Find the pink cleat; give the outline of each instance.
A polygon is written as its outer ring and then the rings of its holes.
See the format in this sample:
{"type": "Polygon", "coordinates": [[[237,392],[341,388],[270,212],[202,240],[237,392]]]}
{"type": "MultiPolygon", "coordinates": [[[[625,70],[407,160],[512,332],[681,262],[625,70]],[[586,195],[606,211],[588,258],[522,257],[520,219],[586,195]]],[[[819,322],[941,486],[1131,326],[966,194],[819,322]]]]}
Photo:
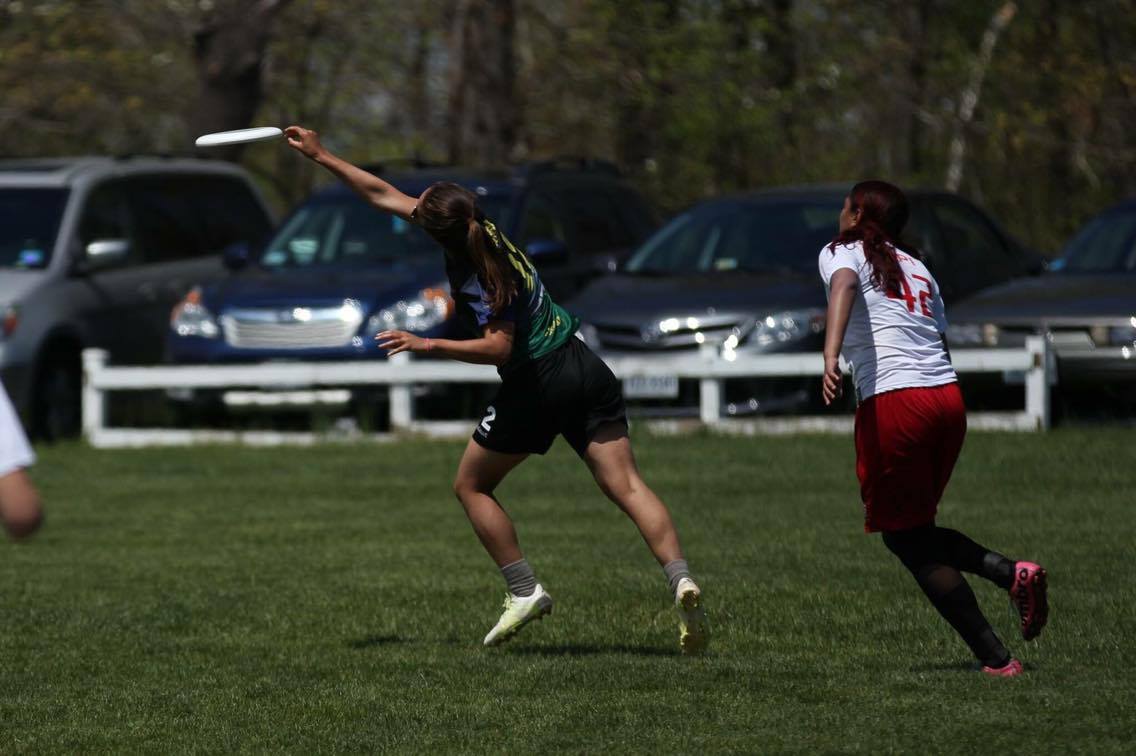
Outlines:
{"type": "Polygon", "coordinates": [[[1017,608],[1020,618],[1020,627],[1023,639],[1029,641],[1037,637],[1045,626],[1048,618],[1047,575],[1045,569],[1035,563],[1019,561],[1015,564],[1013,585],[1010,590],[1011,603],[1017,608]]]}
{"type": "Polygon", "coordinates": [[[1013,658],[1004,666],[999,668],[995,668],[984,666],[981,668],[983,673],[993,677],[1012,677],[1020,675],[1024,672],[1021,662],[1017,658],[1013,658]]]}

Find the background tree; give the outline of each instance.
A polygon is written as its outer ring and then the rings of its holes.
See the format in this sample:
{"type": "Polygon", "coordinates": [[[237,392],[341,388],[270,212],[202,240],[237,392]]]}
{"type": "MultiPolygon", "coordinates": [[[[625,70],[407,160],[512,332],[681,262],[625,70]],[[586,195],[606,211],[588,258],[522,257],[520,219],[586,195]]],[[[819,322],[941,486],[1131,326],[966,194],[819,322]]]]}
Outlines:
{"type": "MultiPolygon", "coordinates": [[[[264,57],[276,18],[291,0],[230,0],[217,5],[207,5],[193,32],[193,55],[200,91],[188,118],[193,132],[204,133],[249,127],[259,110],[263,94],[262,76],[264,57]]],[[[215,151],[218,157],[235,161],[244,150],[244,145],[233,145],[215,151]]]]}
{"type": "MultiPolygon", "coordinates": [[[[302,121],[322,131],[332,147],[358,162],[413,156],[489,165],[522,158],[570,154],[612,158],[668,212],[713,194],[784,184],[847,182],[870,175],[934,188],[946,185],[953,141],[963,135],[965,169],[957,173],[959,190],[990,208],[1012,231],[1043,251],[1053,251],[1087,216],[1136,191],[1136,20],[1129,0],[1023,3],[991,48],[979,99],[964,107],[985,32],[1006,0],[423,0],[85,0],[0,0],[0,123],[9,137],[0,148],[4,156],[142,152],[191,153],[193,137],[205,130],[302,121]]],[[[281,207],[298,200],[324,177],[286,151],[260,146],[229,154],[254,171],[281,207]]]]}

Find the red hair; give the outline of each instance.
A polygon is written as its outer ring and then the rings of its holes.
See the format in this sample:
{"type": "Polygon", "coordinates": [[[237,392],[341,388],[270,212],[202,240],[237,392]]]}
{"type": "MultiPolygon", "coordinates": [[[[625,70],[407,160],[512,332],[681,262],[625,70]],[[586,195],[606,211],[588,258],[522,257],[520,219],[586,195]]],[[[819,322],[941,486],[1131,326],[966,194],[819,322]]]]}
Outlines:
{"type": "Polygon", "coordinates": [[[872,266],[871,282],[877,289],[898,294],[901,290],[903,274],[896,256],[896,249],[918,259],[923,259],[918,251],[900,241],[900,237],[909,217],[909,209],[906,197],[898,187],[883,181],[872,180],[857,183],[848,194],[850,209],[853,213],[859,212],[857,223],[835,237],[829,246],[830,251],[835,252],[835,246],[861,242],[866,260],[872,266]]]}

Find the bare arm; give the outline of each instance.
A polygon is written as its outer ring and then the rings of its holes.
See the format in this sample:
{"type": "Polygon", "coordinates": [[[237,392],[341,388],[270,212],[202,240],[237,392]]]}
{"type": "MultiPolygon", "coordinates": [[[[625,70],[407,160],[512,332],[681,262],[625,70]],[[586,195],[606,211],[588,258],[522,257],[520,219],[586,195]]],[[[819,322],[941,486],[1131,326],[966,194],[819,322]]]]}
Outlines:
{"type": "Polygon", "coordinates": [[[376,337],[380,347],[388,351],[388,356],[407,351],[418,353],[435,353],[448,358],[469,363],[502,366],[509,360],[512,351],[515,327],[511,321],[492,321],[483,328],[482,337],[466,340],[428,339],[414,335],[404,331],[386,331],[379,333],[376,337]]]}
{"type": "Polygon", "coordinates": [[[382,211],[394,214],[408,220],[417,203],[417,198],[406,195],[384,180],[334,155],[322,145],[317,132],[295,125],[285,129],[288,145],[302,154],[328,170],[365,199],[372,206],[382,211]]]}
{"type": "Polygon", "coordinates": [[[829,405],[842,395],[843,379],[839,366],[839,358],[856,293],[859,287],[859,277],[855,271],[847,268],[841,268],[832,275],[826,321],[826,331],[824,349],[825,370],[822,385],[822,391],[825,404],[829,405]]]}

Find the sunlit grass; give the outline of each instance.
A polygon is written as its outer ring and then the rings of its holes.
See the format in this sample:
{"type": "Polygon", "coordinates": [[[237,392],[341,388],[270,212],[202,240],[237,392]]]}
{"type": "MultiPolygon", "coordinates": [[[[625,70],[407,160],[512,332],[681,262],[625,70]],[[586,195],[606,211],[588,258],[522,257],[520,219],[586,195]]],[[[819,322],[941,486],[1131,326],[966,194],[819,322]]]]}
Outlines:
{"type": "Polygon", "coordinates": [[[637,451],[646,476],[669,503],[710,605],[716,633],[709,657],[679,658],[663,577],[629,522],[603,499],[566,445],[523,465],[500,491],[539,577],[557,600],[554,615],[498,650],[478,646],[496,616],[504,588],[448,489],[461,444],[432,442],[277,450],[227,448],[104,452],[73,445],[42,449],[35,475],[48,503],[48,526],[33,543],[0,548],[0,751],[530,751],[541,750],[667,752],[727,751],[1094,752],[1130,750],[1135,671],[1130,640],[1136,617],[1127,567],[1136,538],[1132,491],[1136,436],[1132,432],[1059,432],[1046,435],[971,435],[940,518],[1000,551],[1041,560],[1051,571],[1053,614],[1045,636],[1028,646],[1018,638],[1003,593],[974,581],[988,615],[1030,672],[1017,680],[989,680],[971,669],[967,651],[876,538],[863,535],[849,438],[639,438],[637,451]]]}

